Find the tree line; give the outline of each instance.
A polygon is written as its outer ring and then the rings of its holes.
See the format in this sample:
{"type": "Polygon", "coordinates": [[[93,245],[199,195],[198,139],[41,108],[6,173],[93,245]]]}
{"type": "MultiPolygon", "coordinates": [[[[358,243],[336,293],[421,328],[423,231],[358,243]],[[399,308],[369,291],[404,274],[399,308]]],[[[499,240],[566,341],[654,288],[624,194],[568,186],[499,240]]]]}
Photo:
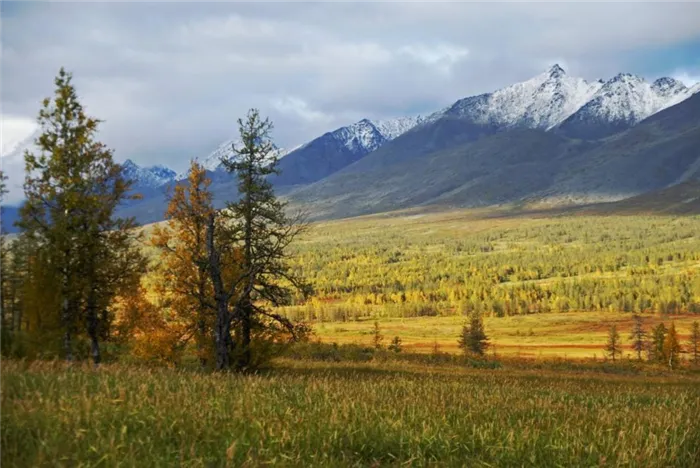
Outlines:
{"type": "MultiPolygon", "coordinates": [[[[667,328],[665,324],[661,322],[649,332],[644,328],[643,317],[635,313],[633,327],[629,335],[633,351],[640,362],[645,358],[650,362],[660,363],[668,366],[671,370],[677,367],[682,353],[687,351],[694,365],[700,363],[700,323],[695,321],[692,325],[687,347],[684,350],[674,323],[667,328]]],[[[606,355],[614,362],[623,355],[623,344],[616,325],[612,325],[609,329],[607,342],[605,348],[606,355]]]]}
{"type": "Polygon", "coordinates": [[[100,121],[87,115],[79,99],[70,74],[62,68],[55,79],[55,95],[44,100],[37,120],[43,131],[35,142],[36,148],[25,152],[25,198],[17,224],[21,231],[15,239],[2,238],[2,301],[2,350],[4,355],[61,356],[69,361],[89,356],[97,366],[105,354],[127,349],[150,359],[173,360],[188,347],[194,347],[201,365],[219,370],[250,370],[277,344],[305,337],[308,327],[275,313],[273,308],[290,303],[292,295],[307,296],[310,290],[303,278],[288,266],[288,246],[307,226],[302,216],[288,215],[284,203],[277,199],[266,176],[278,172],[276,149],[271,137],[272,123],[252,108],[244,119],[238,119],[240,141],[220,162],[238,182],[238,198],[215,210],[205,169],[193,159],[186,181],[177,184],[170,192],[165,225],[156,227],[148,240],[133,218],[118,217],[118,207],[139,196],[108,148],[96,139],[100,121]],[[144,244],[156,249],[158,254],[152,262],[144,253],[144,244]],[[149,288],[146,273],[153,277],[154,288],[149,288]]]}

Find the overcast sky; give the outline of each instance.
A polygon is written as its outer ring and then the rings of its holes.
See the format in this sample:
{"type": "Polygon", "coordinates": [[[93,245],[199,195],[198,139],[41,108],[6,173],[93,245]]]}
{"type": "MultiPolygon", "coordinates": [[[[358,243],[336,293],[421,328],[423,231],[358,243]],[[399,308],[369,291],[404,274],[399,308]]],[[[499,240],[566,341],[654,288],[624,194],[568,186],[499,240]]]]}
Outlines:
{"type": "Polygon", "coordinates": [[[700,79],[700,3],[489,3],[250,3],[42,3],[2,1],[0,8],[2,26],[0,39],[2,124],[3,148],[30,132],[42,98],[51,95],[54,76],[62,65],[74,75],[74,83],[90,114],[103,120],[99,138],[113,148],[118,161],[130,158],[143,165],[162,163],[182,171],[191,157],[205,155],[236,133],[235,120],[254,106],[274,121],[274,138],[280,147],[295,146],[332,129],[366,117],[375,119],[430,113],[463,97],[492,90],[532,77],[557,62],[570,74],[590,79],[609,78],[621,71],[635,73],[651,80],[668,74],[690,83],[700,79]]]}

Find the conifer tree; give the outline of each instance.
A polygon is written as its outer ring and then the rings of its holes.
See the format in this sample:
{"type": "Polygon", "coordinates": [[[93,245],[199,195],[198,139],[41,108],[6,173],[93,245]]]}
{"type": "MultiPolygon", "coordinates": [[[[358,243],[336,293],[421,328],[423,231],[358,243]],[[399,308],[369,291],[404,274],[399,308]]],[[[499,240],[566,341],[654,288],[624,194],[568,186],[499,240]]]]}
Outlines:
{"type": "Polygon", "coordinates": [[[665,362],[664,344],[666,336],[667,330],[663,322],[653,329],[652,336],[652,340],[649,346],[649,360],[654,361],[661,362],[665,362]]]}
{"type": "Polygon", "coordinates": [[[617,332],[617,328],[614,324],[609,328],[608,339],[605,349],[607,353],[611,358],[614,363],[617,356],[622,355],[622,349],[620,337],[619,333],[617,332]]]}
{"type": "Polygon", "coordinates": [[[399,354],[402,350],[402,341],[400,337],[399,336],[395,336],[388,347],[389,350],[394,352],[399,354]]]}
{"type": "Polygon", "coordinates": [[[642,352],[644,351],[646,342],[647,334],[643,327],[643,320],[641,316],[637,314],[633,315],[634,322],[633,329],[630,335],[630,339],[632,340],[632,345],[634,350],[638,356],[638,360],[642,361],[642,352]]]}
{"type": "MultiPolygon", "coordinates": [[[[9,349],[9,345],[12,339],[13,326],[11,311],[11,301],[9,300],[10,271],[10,264],[4,229],[0,225],[0,331],[1,335],[0,340],[0,344],[2,347],[2,353],[6,354],[9,349]]],[[[3,216],[1,204],[7,191],[6,184],[7,177],[1,169],[0,171],[0,222],[3,216]]]]}
{"type": "Polygon", "coordinates": [[[383,336],[381,333],[379,322],[376,319],[374,323],[373,336],[373,340],[372,342],[375,349],[381,349],[382,347],[383,336]]]}
{"type": "Polygon", "coordinates": [[[668,364],[670,369],[672,370],[677,367],[682,350],[677,332],[675,327],[675,323],[672,323],[664,339],[663,346],[663,355],[668,364]]]}
{"type": "Polygon", "coordinates": [[[268,119],[262,120],[257,109],[251,109],[245,120],[238,119],[241,146],[232,145],[232,156],[222,158],[222,162],[229,173],[234,174],[238,180],[239,200],[229,203],[219,214],[210,216],[207,233],[210,272],[215,291],[217,307],[217,323],[215,329],[217,345],[217,369],[226,369],[229,365],[226,343],[230,343],[231,325],[235,326],[234,346],[238,349],[237,370],[247,370],[252,364],[252,338],[255,329],[270,329],[271,324],[281,325],[295,340],[298,330],[290,320],[271,311],[268,307],[289,304],[295,291],[307,296],[310,288],[300,277],[292,272],[287,263],[287,247],[306,227],[301,215],[289,217],[285,210],[286,204],[277,199],[267,176],[278,173],[277,149],[271,139],[272,124],[268,119]],[[240,274],[228,284],[222,279],[223,251],[232,247],[240,250],[240,274]]]}
{"type": "Polygon", "coordinates": [[[458,341],[459,347],[462,348],[465,353],[472,353],[476,355],[484,355],[485,351],[489,345],[487,336],[484,330],[483,320],[480,314],[475,312],[471,314],[470,323],[463,326],[461,335],[458,341]]]}
{"type": "Polygon", "coordinates": [[[690,332],[688,351],[692,356],[693,363],[697,365],[700,361],[700,324],[698,321],[694,321],[691,328],[691,334],[690,332]]]}
{"type": "Polygon", "coordinates": [[[128,286],[126,282],[145,267],[144,258],[132,243],[135,224],[134,219],[120,219],[113,216],[118,204],[135,196],[128,194],[132,184],[123,178],[121,166],[113,161],[112,152],[94,138],[100,121],[86,115],[72,83],[72,76],[62,68],[56,78],[54,98],[45,98],[37,120],[44,132],[36,139],[37,152],[25,151],[26,174],[24,188],[26,201],[20,211],[20,219],[17,224],[38,248],[43,250],[46,258],[45,266],[60,282],[60,313],[63,330],[63,352],[67,361],[73,360],[73,339],[85,327],[90,340],[91,354],[96,365],[101,359],[99,343],[109,332],[108,305],[119,289],[128,286]]]}

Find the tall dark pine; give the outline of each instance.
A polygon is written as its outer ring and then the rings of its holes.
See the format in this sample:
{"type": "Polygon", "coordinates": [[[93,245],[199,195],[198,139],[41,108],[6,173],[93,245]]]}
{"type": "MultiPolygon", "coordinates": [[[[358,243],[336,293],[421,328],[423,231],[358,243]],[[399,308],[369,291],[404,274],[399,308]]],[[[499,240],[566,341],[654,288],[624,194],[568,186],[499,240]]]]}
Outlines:
{"type": "Polygon", "coordinates": [[[643,318],[635,313],[634,317],[634,324],[633,329],[630,335],[630,339],[632,340],[633,350],[637,353],[639,362],[642,360],[642,353],[645,349],[646,345],[647,334],[643,327],[643,318]]]}
{"type": "MultiPolygon", "coordinates": [[[[228,232],[223,236],[231,243],[240,247],[240,275],[227,288],[216,277],[216,267],[212,279],[219,298],[219,315],[231,314],[229,318],[220,321],[221,333],[226,334],[227,320],[234,323],[236,336],[235,345],[239,348],[237,368],[243,370],[249,368],[252,362],[252,340],[254,329],[267,327],[272,321],[280,324],[295,336],[295,327],[290,321],[272,312],[268,307],[288,304],[295,289],[305,294],[309,287],[290,271],[286,262],[287,248],[294,238],[303,231],[306,226],[301,216],[289,217],[285,211],[285,204],[276,198],[271,183],[266,179],[269,175],[278,173],[277,149],[271,139],[272,123],[267,119],[262,120],[257,109],[251,109],[245,119],[238,119],[241,145],[233,147],[233,157],[221,159],[226,169],[238,178],[239,199],[235,202],[229,202],[219,216],[223,219],[218,228],[228,232]],[[222,304],[227,297],[231,299],[230,312],[222,304]]],[[[210,248],[211,265],[215,265],[220,258],[214,249],[210,248]]],[[[225,367],[227,358],[222,355],[217,358],[217,368],[225,367]]],[[[215,246],[214,236],[210,234],[208,245],[215,246]]],[[[212,218],[210,233],[216,228],[212,218]]],[[[227,336],[220,336],[222,344],[227,336]]]]}
{"type": "Polygon", "coordinates": [[[112,151],[94,139],[100,121],[86,115],[72,83],[72,75],[61,69],[55,80],[55,93],[53,99],[45,98],[37,120],[44,132],[36,140],[38,152],[25,152],[26,175],[24,187],[26,202],[21,209],[18,225],[49,258],[48,266],[61,281],[61,318],[64,331],[63,345],[66,360],[73,360],[73,338],[85,327],[91,342],[91,353],[95,364],[100,362],[99,340],[108,332],[109,319],[107,308],[113,296],[144,268],[144,259],[132,243],[134,219],[113,219],[114,212],[121,201],[134,197],[128,194],[131,183],[123,178],[121,166],[113,161],[112,151]]]}
{"type": "Polygon", "coordinates": [[[469,354],[469,353],[480,356],[485,354],[485,352],[489,345],[487,336],[485,332],[482,316],[476,312],[471,314],[470,323],[463,326],[461,334],[458,341],[459,346],[465,353],[469,354]]]}
{"type": "MultiPolygon", "coordinates": [[[[0,341],[0,348],[4,352],[7,348],[6,344],[10,339],[10,331],[13,331],[13,323],[9,314],[9,308],[10,301],[7,300],[7,293],[9,289],[6,285],[9,283],[8,278],[9,263],[8,261],[7,248],[5,242],[5,235],[0,225],[0,341]]],[[[0,171],[0,220],[2,220],[2,208],[1,204],[6,193],[7,193],[6,184],[7,177],[1,169],[0,171]]]]}

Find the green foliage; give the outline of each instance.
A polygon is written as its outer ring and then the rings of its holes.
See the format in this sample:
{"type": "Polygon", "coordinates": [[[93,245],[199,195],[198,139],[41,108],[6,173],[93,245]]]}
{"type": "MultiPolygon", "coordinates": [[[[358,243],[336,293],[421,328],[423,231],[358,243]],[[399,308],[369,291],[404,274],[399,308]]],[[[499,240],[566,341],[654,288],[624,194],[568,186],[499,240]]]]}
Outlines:
{"type": "Polygon", "coordinates": [[[288,246],[303,230],[305,225],[301,216],[289,216],[285,210],[285,204],[276,197],[267,176],[277,173],[277,152],[271,137],[272,123],[267,119],[262,120],[257,109],[251,109],[245,119],[238,119],[241,146],[232,145],[232,156],[223,157],[221,161],[227,171],[235,175],[238,181],[238,200],[227,202],[225,209],[208,217],[206,243],[208,258],[207,269],[212,281],[216,306],[216,323],[214,329],[217,370],[228,370],[232,365],[236,370],[249,371],[257,367],[253,339],[255,334],[282,330],[296,340],[298,327],[287,318],[269,309],[288,304],[294,290],[306,295],[308,291],[306,283],[288,265],[288,246]],[[238,273],[226,279],[225,271],[235,269],[238,273]],[[232,349],[236,354],[233,364],[229,356],[232,349]]]}
{"type": "Polygon", "coordinates": [[[622,346],[620,336],[617,330],[617,325],[612,325],[609,329],[608,335],[608,339],[605,350],[608,356],[615,362],[617,357],[622,355],[622,346]]]}
{"type": "Polygon", "coordinates": [[[638,360],[642,361],[642,354],[645,349],[646,345],[647,334],[643,326],[643,320],[641,316],[635,313],[634,317],[634,322],[633,329],[630,335],[630,339],[632,340],[632,345],[634,350],[637,354],[638,360]]]}
{"type": "Polygon", "coordinates": [[[24,185],[26,201],[21,207],[19,224],[27,244],[33,248],[32,256],[41,258],[41,273],[56,277],[59,301],[42,304],[36,313],[50,317],[60,315],[63,332],[63,352],[66,359],[72,360],[74,341],[84,334],[89,335],[92,356],[96,364],[100,362],[99,342],[109,337],[111,318],[107,311],[112,300],[120,291],[133,285],[146,265],[140,251],[133,244],[135,223],[133,219],[113,218],[114,211],[122,201],[136,197],[128,193],[132,183],[123,178],[121,166],[113,161],[112,152],[95,139],[99,120],[87,116],[79,101],[69,73],[62,68],[55,80],[54,99],[45,98],[37,120],[43,131],[36,141],[37,151],[25,151],[26,176],[24,185]]]}
{"type": "Polygon", "coordinates": [[[480,314],[474,312],[471,316],[469,324],[464,325],[460,336],[458,342],[459,347],[467,354],[473,354],[479,356],[483,356],[489,345],[487,337],[484,330],[483,320],[480,314]]]}
{"type": "Polygon", "coordinates": [[[664,351],[664,344],[667,332],[668,331],[664,323],[661,323],[653,329],[652,336],[652,340],[649,346],[649,360],[658,362],[665,363],[667,357],[664,351]]]}

